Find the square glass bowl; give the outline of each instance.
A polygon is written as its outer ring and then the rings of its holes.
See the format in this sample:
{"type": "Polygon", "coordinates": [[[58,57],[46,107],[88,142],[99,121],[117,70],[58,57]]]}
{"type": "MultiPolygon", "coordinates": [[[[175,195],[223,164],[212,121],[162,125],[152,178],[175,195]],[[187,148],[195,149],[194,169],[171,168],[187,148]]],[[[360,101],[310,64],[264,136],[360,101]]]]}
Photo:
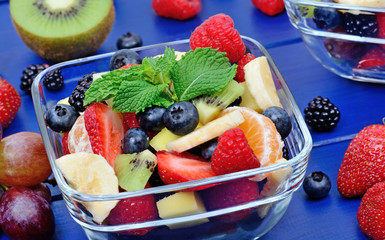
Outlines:
{"type": "Polygon", "coordinates": [[[306,0],[284,0],[288,16],[293,26],[299,30],[304,43],[307,48],[315,59],[325,68],[342,77],[356,81],[376,83],[385,83],[385,35],[379,31],[379,21],[385,21],[385,8],[380,8],[346,5],[333,2],[306,0]],[[379,58],[374,56],[373,51],[378,55],[384,55],[379,58]]]}
{"type": "MultiPolygon", "coordinates": [[[[270,56],[260,43],[248,37],[242,37],[247,48],[256,56],[266,56],[268,60],[280,100],[290,117],[292,124],[292,130],[289,136],[284,141],[290,156],[289,161],[260,168],[188,182],[149,188],[137,191],[106,195],[92,195],[84,194],[73,189],[69,186],[55,163],[56,159],[62,156],[61,135],[47,127],[44,116],[48,108],[54,105],[60,100],[69,96],[81,77],[92,72],[101,72],[108,71],[110,58],[114,53],[104,54],[61,63],[52,66],[38,75],[32,86],[32,94],[34,106],[39,126],[54,175],[61,191],[67,207],[72,217],[84,230],[89,239],[214,239],[226,237],[233,239],[255,239],[266,233],[278,222],[285,212],[291,199],[293,192],[297,190],[301,184],[305,174],[312,145],[312,139],[299,109],[287,85],[270,56]],[[256,200],[233,206],[185,216],[128,224],[117,225],[99,224],[95,223],[92,216],[81,203],[88,202],[119,200],[137,196],[154,195],[155,199],[159,199],[172,193],[185,190],[194,187],[201,187],[208,184],[215,184],[236,181],[242,178],[258,179],[258,188],[264,188],[265,192],[256,200]],[[65,81],[65,87],[60,92],[51,92],[44,87],[43,82],[46,73],[55,69],[60,69],[65,81]],[[240,221],[223,223],[220,216],[246,209],[249,213],[248,217],[240,221]],[[144,236],[133,236],[125,235],[122,231],[149,227],[154,228],[144,236]],[[202,222],[203,218],[205,223],[195,225],[191,223],[202,222]],[[178,227],[174,228],[177,222],[178,227]]],[[[178,51],[190,51],[189,39],[179,41],[146,46],[133,49],[143,58],[147,56],[153,56],[164,53],[165,45],[178,51]]]]}

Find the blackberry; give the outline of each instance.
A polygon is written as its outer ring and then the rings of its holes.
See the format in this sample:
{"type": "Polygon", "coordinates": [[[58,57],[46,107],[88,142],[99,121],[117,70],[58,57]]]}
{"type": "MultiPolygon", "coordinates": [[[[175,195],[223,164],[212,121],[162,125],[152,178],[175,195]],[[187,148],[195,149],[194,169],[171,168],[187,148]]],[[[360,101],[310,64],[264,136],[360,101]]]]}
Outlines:
{"type": "Polygon", "coordinates": [[[305,121],[309,127],[316,131],[324,132],[325,131],[329,131],[335,128],[340,119],[340,112],[338,108],[327,98],[322,97],[318,96],[310,101],[304,111],[305,115],[305,121]]]}
{"type": "Polygon", "coordinates": [[[282,149],[282,157],[286,159],[287,160],[291,159],[290,158],[288,150],[286,146],[285,145],[282,149]]]}
{"type": "Polygon", "coordinates": [[[31,65],[25,68],[22,73],[21,82],[20,86],[21,90],[25,91],[29,93],[30,93],[31,89],[31,86],[34,79],[39,73],[49,67],[50,65],[46,63],[42,64],[31,65]]]}
{"type": "Polygon", "coordinates": [[[49,90],[53,91],[57,91],[61,89],[62,88],[64,84],[64,80],[60,70],[59,69],[55,69],[55,70],[48,72],[45,77],[43,81],[44,86],[49,90]]]}
{"type": "Polygon", "coordinates": [[[367,15],[361,14],[357,15],[349,13],[344,13],[343,15],[342,26],[345,31],[350,34],[357,35],[363,37],[374,37],[378,35],[379,30],[378,26],[377,17],[376,15],[367,15]]]}
{"type": "Polygon", "coordinates": [[[72,93],[69,98],[69,104],[75,108],[78,112],[82,112],[85,111],[86,107],[87,106],[83,106],[84,101],[85,93],[89,88],[91,85],[93,81],[93,73],[84,75],[80,80],[79,80],[77,85],[72,92],[72,93]]]}

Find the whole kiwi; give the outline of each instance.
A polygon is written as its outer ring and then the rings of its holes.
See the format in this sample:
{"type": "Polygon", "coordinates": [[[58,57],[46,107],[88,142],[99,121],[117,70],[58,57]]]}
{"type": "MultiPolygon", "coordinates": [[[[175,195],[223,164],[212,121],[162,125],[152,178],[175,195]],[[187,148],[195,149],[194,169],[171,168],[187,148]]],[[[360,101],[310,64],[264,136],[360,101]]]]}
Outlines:
{"type": "Polygon", "coordinates": [[[90,55],[96,51],[104,41],[109,33],[114,22],[115,12],[113,0],[63,0],[59,1],[55,0],[10,0],[10,11],[13,23],[19,35],[27,46],[44,59],[54,62],[60,62],[90,55]]]}

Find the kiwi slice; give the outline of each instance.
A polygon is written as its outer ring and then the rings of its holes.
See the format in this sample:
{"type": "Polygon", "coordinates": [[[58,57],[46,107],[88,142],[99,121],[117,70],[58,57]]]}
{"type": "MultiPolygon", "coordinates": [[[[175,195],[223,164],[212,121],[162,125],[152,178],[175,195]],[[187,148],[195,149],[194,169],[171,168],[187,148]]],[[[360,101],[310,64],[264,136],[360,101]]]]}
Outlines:
{"type": "Polygon", "coordinates": [[[116,157],[114,165],[114,169],[118,179],[119,186],[127,191],[133,191],[137,190],[144,189],[157,164],[157,158],[150,150],[145,150],[139,153],[127,154],[120,154],[116,157]]]}
{"type": "Polygon", "coordinates": [[[217,116],[221,111],[227,107],[239,97],[243,94],[244,90],[244,86],[233,80],[231,80],[227,86],[221,91],[210,96],[208,95],[201,96],[192,100],[193,103],[197,109],[199,114],[199,119],[202,124],[206,124],[217,116]]]}
{"type": "Polygon", "coordinates": [[[93,53],[99,48],[106,38],[114,22],[115,12],[113,0],[14,0],[10,0],[10,11],[13,23],[18,33],[27,46],[40,56],[45,59],[55,62],[59,62],[71,59],[87,56],[93,53]]]}

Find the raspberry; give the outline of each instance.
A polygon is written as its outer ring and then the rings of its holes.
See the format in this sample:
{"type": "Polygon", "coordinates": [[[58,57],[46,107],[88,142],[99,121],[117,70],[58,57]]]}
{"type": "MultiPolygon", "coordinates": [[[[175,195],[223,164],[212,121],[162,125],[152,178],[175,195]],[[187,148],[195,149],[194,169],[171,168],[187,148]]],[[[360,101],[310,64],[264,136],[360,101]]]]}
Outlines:
{"type": "Polygon", "coordinates": [[[31,89],[31,86],[34,79],[40,72],[44,70],[50,66],[49,64],[43,63],[45,64],[41,64],[31,65],[24,69],[22,73],[21,82],[20,86],[21,90],[25,91],[29,93],[30,93],[31,89]]]}
{"type": "Polygon", "coordinates": [[[196,28],[191,35],[190,40],[190,46],[193,50],[199,47],[211,47],[221,52],[225,52],[230,61],[234,63],[238,61],[245,53],[245,46],[238,32],[234,27],[234,23],[232,19],[227,15],[222,13],[213,16],[209,18],[196,28]]]}
{"type": "Polygon", "coordinates": [[[51,91],[57,91],[63,88],[64,82],[63,77],[60,70],[59,69],[55,69],[55,70],[48,72],[45,77],[43,81],[44,87],[45,85],[47,89],[51,91]]]}
{"type": "Polygon", "coordinates": [[[211,159],[211,166],[214,172],[218,175],[230,173],[260,167],[260,163],[248,143],[244,133],[240,128],[234,128],[229,130],[228,130],[221,135],[218,140],[218,144],[214,151],[213,155],[211,159]]]}
{"type": "Polygon", "coordinates": [[[254,6],[261,11],[266,14],[270,16],[273,16],[283,12],[285,8],[283,0],[251,0],[254,6]]]}
{"type": "Polygon", "coordinates": [[[190,18],[194,16],[200,12],[201,8],[201,0],[153,0],[152,5],[152,6],[156,13],[157,14],[162,17],[170,18],[180,20],[185,20],[190,18]]]}
{"type": "MultiPolygon", "coordinates": [[[[253,201],[258,199],[259,193],[258,183],[245,179],[241,179],[239,180],[233,181],[225,183],[206,189],[202,191],[202,195],[205,205],[208,210],[213,210],[225,208],[249,202],[253,201]]],[[[219,220],[226,222],[236,222],[245,219],[250,213],[252,209],[247,209],[215,217],[219,220]]]]}
{"type": "Polygon", "coordinates": [[[251,61],[256,58],[253,54],[249,53],[244,54],[241,58],[237,63],[238,67],[237,68],[237,72],[235,78],[236,81],[240,83],[245,81],[244,74],[244,69],[243,69],[245,65],[251,61]]]}

